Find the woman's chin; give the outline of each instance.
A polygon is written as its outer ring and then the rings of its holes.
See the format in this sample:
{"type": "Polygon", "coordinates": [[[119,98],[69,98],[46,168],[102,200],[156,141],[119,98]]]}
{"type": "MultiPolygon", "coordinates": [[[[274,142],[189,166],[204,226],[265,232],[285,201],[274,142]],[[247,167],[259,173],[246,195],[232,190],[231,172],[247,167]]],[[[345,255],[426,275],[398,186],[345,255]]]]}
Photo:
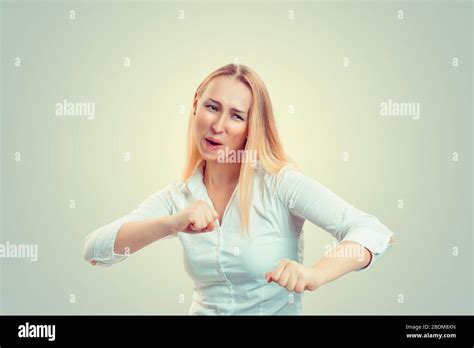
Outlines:
{"type": "Polygon", "coordinates": [[[217,162],[217,158],[216,158],[212,156],[202,156],[203,159],[208,162],[217,162]]]}
{"type": "Polygon", "coordinates": [[[200,154],[202,158],[206,161],[217,161],[218,157],[218,154],[207,151],[202,151],[204,150],[199,149],[200,154]]]}

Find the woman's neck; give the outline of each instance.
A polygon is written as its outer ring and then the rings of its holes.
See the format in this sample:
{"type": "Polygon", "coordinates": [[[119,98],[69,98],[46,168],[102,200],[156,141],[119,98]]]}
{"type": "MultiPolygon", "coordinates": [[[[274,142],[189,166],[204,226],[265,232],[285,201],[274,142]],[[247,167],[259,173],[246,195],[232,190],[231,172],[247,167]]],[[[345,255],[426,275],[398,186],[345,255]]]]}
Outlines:
{"type": "Polygon", "coordinates": [[[235,187],[238,182],[240,174],[240,163],[219,163],[216,161],[206,161],[204,164],[204,182],[206,186],[216,187],[220,188],[227,187],[235,187]]]}

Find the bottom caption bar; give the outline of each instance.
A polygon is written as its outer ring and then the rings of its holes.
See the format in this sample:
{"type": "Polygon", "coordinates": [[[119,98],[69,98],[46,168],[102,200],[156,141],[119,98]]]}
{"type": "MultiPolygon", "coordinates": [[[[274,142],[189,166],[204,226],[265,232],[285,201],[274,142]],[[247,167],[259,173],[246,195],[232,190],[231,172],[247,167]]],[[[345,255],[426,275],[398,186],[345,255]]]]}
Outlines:
{"type": "Polygon", "coordinates": [[[0,317],[0,348],[31,345],[38,346],[59,345],[103,346],[122,344],[137,346],[184,343],[195,344],[271,344],[275,343],[290,344],[303,343],[333,345],[373,344],[382,345],[443,345],[473,347],[473,316],[285,316],[158,316],[72,316],[28,316],[6,315],[0,317]]]}

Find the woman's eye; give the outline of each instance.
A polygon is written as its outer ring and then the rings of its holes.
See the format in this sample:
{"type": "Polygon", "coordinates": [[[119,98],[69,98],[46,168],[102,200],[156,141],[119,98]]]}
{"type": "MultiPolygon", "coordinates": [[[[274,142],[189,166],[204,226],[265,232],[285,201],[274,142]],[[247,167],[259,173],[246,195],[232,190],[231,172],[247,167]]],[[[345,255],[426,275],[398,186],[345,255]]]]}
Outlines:
{"type": "Polygon", "coordinates": [[[233,114],[234,117],[238,118],[243,121],[243,118],[237,114],[233,114]]]}
{"type": "MultiPolygon", "coordinates": [[[[217,111],[218,108],[214,105],[208,104],[210,105],[206,105],[206,107],[211,109],[213,111],[217,111]]],[[[242,121],[244,120],[241,116],[237,114],[233,114],[232,116],[233,118],[237,118],[241,120],[242,121]]]]}
{"type": "Polygon", "coordinates": [[[211,108],[216,108],[211,110],[215,111],[217,110],[217,107],[213,105],[207,105],[208,109],[210,107],[211,108]]]}

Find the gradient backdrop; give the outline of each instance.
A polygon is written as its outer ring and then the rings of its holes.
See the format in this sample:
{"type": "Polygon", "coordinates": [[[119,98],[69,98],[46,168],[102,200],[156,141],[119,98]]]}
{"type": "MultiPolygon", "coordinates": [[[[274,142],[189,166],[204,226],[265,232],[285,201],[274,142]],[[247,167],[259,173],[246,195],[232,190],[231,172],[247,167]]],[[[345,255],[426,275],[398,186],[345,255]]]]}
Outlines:
{"type": "MultiPolygon", "coordinates": [[[[370,271],[349,274],[304,296],[303,314],[473,314],[472,143],[472,43],[473,2],[462,1],[428,2],[256,2],[188,1],[181,2],[3,1],[1,5],[1,146],[2,160],[1,243],[38,244],[39,259],[0,258],[1,314],[187,314],[194,286],[184,270],[179,239],[162,240],[134,254],[126,261],[107,268],[92,267],[81,258],[87,233],[134,210],[146,197],[180,177],[184,166],[187,119],[195,89],[205,76],[219,66],[237,61],[256,70],[267,84],[284,146],[305,174],[317,180],[360,209],[375,215],[395,233],[396,244],[370,271]],[[64,101],[96,103],[94,119],[81,116],[56,116],[56,103],[64,101]],[[381,103],[390,101],[419,103],[420,117],[380,115],[381,103]]],[[[330,234],[307,221],[305,228],[305,265],[311,265],[324,255],[325,247],[335,241],[330,234]]]]}

